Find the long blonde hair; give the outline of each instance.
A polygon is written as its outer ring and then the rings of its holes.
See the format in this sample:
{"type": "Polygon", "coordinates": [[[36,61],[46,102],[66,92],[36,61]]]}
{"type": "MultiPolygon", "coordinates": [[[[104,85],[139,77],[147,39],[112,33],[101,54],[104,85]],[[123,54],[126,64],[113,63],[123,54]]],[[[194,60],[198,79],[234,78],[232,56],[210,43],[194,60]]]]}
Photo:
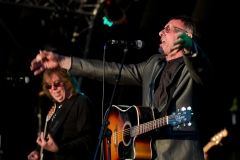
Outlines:
{"type": "Polygon", "coordinates": [[[75,77],[68,75],[67,71],[66,70],[59,67],[55,68],[49,69],[46,69],[43,74],[42,84],[42,88],[47,97],[48,97],[52,100],[55,101],[54,99],[51,95],[49,91],[45,86],[46,86],[46,79],[47,79],[53,75],[55,74],[59,76],[64,84],[65,84],[66,87],[72,95],[76,95],[80,91],[77,86],[77,82],[75,77]]]}

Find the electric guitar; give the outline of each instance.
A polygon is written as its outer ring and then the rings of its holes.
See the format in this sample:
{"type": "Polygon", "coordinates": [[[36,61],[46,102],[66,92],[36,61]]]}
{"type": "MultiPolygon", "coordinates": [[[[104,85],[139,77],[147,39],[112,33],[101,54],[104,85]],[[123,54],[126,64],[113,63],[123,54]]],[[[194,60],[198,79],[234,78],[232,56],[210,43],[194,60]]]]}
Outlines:
{"type": "Polygon", "coordinates": [[[223,130],[212,137],[210,141],[205,145],[203,149],[204,153],[208,152],[210,148],[214,146],[219,144],[223,137],[226,137],[228,135],[228,131],[225,129],[223,130]]]}
{"type": "MultiPolygon", "coordinates": [[[[56,108],[56,104],[54,104],[54,107],[53,105],[49,112],[47,116],[46,117],[45,125],[44,127],[44,131],[43,134],[44,132],[44,137],[46,137],[46,133],[48,121],[49,121],[55,112],[56,108]]],[[[40,152],[39,156],[40,154],[40,160],[43,160],[43,149],[41,146],[40,152]]]]}
{"type": "Polygon", "coordinates": [[[168,125],[176,126],[180,124],[184,124],[188,121],[188,126],[190,126],[191,114],[192,114],[190,110],[184,110],[179,112],[175,112],[170,115],[160,118],[154,120],[154,113],[151,107],[139,106],[117,106],[113,105],[110,110],[108,118],[109,123],[108,127],[105,132],[110,134],[110,136],[106,136],[103,141],[104,147],[104,152],[105,160],[120,160],[126,159],[145,160],[149,160],[152,158],[151,143],[151,136],[147,133],[155,129],[168,125]]]}

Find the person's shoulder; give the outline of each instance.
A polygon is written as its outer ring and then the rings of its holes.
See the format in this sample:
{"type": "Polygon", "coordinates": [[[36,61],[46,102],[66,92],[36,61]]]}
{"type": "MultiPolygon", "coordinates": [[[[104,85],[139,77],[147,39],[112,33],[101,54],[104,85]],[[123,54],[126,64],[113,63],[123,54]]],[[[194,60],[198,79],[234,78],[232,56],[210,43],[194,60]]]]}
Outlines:
{"type": "Polygon", "coordinates": [[[158,54],[154,54],[150,56],[147,60],[148,61],[144,61],[146,62],[146,66],[149,66],[149,64],[153,65],[157,63],[159,63],[159,61],[166,61],[166,59],[164,55],[158,54]]]}
{"type": "Polygon", "coordinates": [[[75,95],[73,96],[77,96],[75,97],[82,99],[80,98],[85,99],[89,99],[89,97],[83,93],[81,92],[80,92],[75,95]]]}
{"type": "Polygon", "coordinates": [[[153,54],[153,55],[149,57],[148,61],[152,60],[165,59],[165,56],[161,54],[153,54]]]}
{"type": "Polygon", "coordinates": [[[77,100],[78,101],[82,103],[85,102],[85,103],[89,103],[90,106],[93,106],[92,102],[88,96],[81,92],[82,93],[79,93],[73,96],[76,96],[77,100]]]}

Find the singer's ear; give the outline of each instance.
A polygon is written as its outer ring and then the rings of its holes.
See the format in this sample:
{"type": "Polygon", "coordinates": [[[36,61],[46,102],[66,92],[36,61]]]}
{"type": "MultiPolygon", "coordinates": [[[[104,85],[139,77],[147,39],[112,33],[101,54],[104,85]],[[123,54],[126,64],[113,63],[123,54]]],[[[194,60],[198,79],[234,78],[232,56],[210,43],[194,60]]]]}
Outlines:
{"type": "Polygon", "coordinates": [[[185,33],[191,38],[193,38],[193,34],[191,33],[187,33],[189,32],[185,33]]]}

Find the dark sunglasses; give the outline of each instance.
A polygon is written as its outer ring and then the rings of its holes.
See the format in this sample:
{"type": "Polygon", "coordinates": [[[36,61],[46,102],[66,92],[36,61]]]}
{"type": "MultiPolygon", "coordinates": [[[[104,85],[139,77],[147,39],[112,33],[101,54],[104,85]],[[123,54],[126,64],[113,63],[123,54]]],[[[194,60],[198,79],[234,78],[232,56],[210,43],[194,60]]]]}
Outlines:
{"type": "MultiPolygon", "coordinates": [[[[54,82],[53,85],[53,86],[57,88],[57,87],[61,86],[62,82],[63,81],[56,81],[58,82],[54,82]]],[[[50,84],[46,84],[45,87],[47,89],[51,89],[52,87],[52,85],[50,84]]]]}

